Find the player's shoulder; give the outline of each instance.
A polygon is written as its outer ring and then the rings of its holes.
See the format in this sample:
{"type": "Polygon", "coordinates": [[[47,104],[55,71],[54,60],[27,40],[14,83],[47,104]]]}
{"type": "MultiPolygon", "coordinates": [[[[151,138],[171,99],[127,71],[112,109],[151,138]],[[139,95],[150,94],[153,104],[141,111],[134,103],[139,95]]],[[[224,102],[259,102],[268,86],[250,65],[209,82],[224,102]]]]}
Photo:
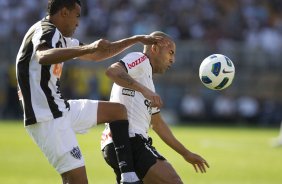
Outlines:
{"type": "Polygon", "coordinates": [[[28,30],[25,35],[25,39],[28,37],[32,36],[36,34],[41,34],[42,30],[42,20],[40,20],[38,21],[31,26],[28,30]]]}
{"type": "Polygon", "coordinates": [[[27,32],[27,33],[32,32],[37,32],[41,33],[42,32],[43,34],[54,33],[56,30],[57,29],[55,25],[51,23],[48,19],[44,18],[43,18],[32,25],[27,32]]]}
{"type": "Polygon", "coordinates": [[[56,28],[56,26],[47,19],[43,19],[39,22],[41,22],[41,25],[52,28],[56,28]]]}
{"type": "Polygon", "coordinates": [[[52,30],[57,29],[57,27],[49,21],[45,19],[44,19],[42,20],[41,21],[41,25],[43,30],[52,30]]]}
{"type": "Polygon", "coordinates": [[[124,56],[121,60],[126,63],[134,63],[136,64],[142,62],[148,58],[144,53],[140,52],[130,52],[132,53],[128,53],[125,57],[124,56]]]}

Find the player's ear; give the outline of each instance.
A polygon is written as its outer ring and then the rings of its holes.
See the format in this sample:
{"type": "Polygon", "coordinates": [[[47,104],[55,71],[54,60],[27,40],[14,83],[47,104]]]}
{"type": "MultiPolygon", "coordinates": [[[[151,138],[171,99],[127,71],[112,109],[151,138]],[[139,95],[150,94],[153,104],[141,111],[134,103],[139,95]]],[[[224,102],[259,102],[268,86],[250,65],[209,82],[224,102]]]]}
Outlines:
{"type": "Polygon", "coordinates": [[[67,17],[69,13],[69,10],[65,7],[63,7],[60,12],[62,17],[67,17]]]}
{"type": "Polygon", "coordinates": [[[154,54],[159,52],[159,46],[157,44],[153,44],[151,47],[151,52],[154,53],[154,54]]]}

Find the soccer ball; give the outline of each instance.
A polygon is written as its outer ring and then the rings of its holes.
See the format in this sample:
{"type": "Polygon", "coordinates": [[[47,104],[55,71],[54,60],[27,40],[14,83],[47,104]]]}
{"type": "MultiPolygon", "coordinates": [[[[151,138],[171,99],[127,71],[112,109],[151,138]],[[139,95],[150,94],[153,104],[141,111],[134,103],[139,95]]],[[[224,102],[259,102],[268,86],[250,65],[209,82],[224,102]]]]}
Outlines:
{"type": "Polygon", "coordinates": [[[199,70],[199,75],[200,79],[205,86],[210,89],[215,90],[221,90],[227,88],[232,83],[234,76],[235,72],[235,68],[232,61],[226,56],[221,54],[213,54],[204,59],[201,64],[199,70]]]}

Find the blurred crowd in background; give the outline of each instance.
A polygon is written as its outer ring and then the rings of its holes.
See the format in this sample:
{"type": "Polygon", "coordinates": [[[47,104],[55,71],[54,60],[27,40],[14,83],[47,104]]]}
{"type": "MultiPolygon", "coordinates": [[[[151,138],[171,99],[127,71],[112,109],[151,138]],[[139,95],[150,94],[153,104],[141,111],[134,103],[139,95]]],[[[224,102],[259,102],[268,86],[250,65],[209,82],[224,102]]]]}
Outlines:
{"type": "MultiPolygon", "coordinates": [[[[82,13],[80,25],[76,32],[76,37],[87,43],[103,37],[112,41],[137,34],[148,34],[156,30],[161,30],[171,35],[177,42],[176,64],[166,75],[156,77],[156,87],[165,102],[164,110],[176,116],[182,122],[244,122],[251,125],[274,126],[279,125],[282,117],[282,0],[276,0],[143,0],[82,0],[82,13]],[[201,60],[213,53],[219,53],[227,55],[233,62],[236,68],[235,78],[231,87],[223,91],[212,91],[204,87],[200,82],[198,75],[198,70],[201,60]]],[[[15,75],[15,58],[24,34],[31,25],[46,15],[47,1],[29,0],[0,0],[0,81],[0,119],[21,118],[22,114],[17,97],[15,75]]],[[[66,64],[63,76],[63,90],[67,98],[79,98],[108,99],[112,83],[104,74],[104,70],[112,61],[116,61],[121,55],[101,64],[71,62],[66,64]]],[[[140,49],[139,46],[130,50],[140,49]]]]}

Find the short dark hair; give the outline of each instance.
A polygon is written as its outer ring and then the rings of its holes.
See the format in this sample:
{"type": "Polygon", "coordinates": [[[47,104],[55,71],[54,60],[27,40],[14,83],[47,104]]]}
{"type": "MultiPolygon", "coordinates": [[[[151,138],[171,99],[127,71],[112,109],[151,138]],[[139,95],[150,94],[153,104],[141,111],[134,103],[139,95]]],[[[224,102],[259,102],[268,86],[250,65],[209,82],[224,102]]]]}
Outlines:
{"type": "Polygon", "coordinates": [[[70,10],[75,8],[75,4],[77,3],[80,7],[81,5],[81,1],[79,0],[48,0],[48,6],[47,11],[48,15],[53,15],[63,8],[65,7],[70,10]]]}

